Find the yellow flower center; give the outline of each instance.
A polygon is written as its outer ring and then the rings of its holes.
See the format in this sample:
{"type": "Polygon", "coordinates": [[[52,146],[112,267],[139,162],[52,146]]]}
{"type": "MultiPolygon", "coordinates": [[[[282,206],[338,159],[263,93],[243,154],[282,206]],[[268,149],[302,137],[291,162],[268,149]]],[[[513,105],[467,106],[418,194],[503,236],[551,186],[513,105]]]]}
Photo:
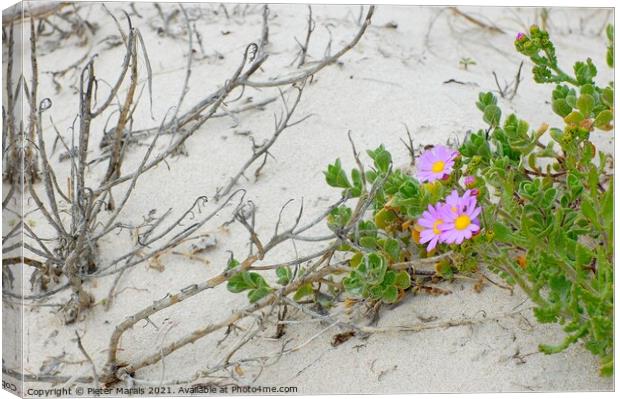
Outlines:
{"type": "Polygon", "coordinates": [[[462,215],[458,217],[457,217],[455,221],[455,228],[458,230],[463,230],[468,227],[471,223],[471,219],[466,215],[462,215]]]}
{"type": "Polygon", "coordinates": [[[437,235],[441,233],[442,232],[438,229],[438,225],[442,224],[444,220],[438,219],[434,222],[433,227],[433,233],[437,235]]]}
{"type": "Polygon", "coordinates": [[[431,168],[434,173],[438,173],[444,170],[445,163],[442,161],[435,161],[437,162],[433,163],[432,168],[431,168]]]}

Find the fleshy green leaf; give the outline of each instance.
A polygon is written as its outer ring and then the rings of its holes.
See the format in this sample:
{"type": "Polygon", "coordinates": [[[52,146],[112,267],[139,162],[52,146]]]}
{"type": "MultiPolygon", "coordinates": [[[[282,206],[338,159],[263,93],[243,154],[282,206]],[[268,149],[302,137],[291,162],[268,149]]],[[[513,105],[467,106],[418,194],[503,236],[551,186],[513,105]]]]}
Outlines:
{"type": "Polygon", "coordinates": [[[398,261],[400,257],[400,246],[397,240],[391,238],[387,240],[386,241],[384,245],[384,249],[393,261],[398,261]]]}
{"type": "Polygon", "coordinates": [[[401,271],[396,274],[396,278],[394,282],[394,286],[401,289],[406,289],[410,287],[411,285],[411,279],[409,274],[405,271],[401,271]]]}
{"type": "Polygon", "coordinates": [[[572,111],[572,106],[568,105],[565,99],[557,99],[553,101],[552,106],[553,111],[560,116],[564,118],[565,117],[572,111]]]}
{"type": "Polygon", "coordinates": [[[227,284],[227,288],[230,292],[235,293],[239,293],[251,288],[245,281],[241,273],[238,273],[230,278],[227,284]]]}
{"type": "Polygon", "coordinates": [[[349,181],[345,172],[342,168],[340,159],[337,159],[334,164],[328,165],[328,170],[323,174],[325,175],[327,184],[333,187],[344,188],[350,188],[351,186],[349,181]]]}
{"type": "Polygon", "coordinates": [[[388,286],[383,292],[382,300],[387,303],[392,303],[396,302],[398,296],[398,292],[397,288],[393,286],[388,286]]]}
{"type": "Polygon", "coordinates": [[[391,155],[384,147],[382,144],[377,149],[373,150],[368,150],[367,152],[369,156],[373,159],[375,168],[382,173],[386,173],[389,169],[392,160],[391,155]]]}
{"type": "Polygon", "coordinates": [[[489,104],[491,105],[486,106],[484,110],[483,119],[485,122],[494,127],[499,125],[501,117],[501,109],[497,106],[493,104],[489,104]]]}
{"type": "Polygon", "coordinates": [[[613,119],[613,113],[609,110],[604,110],[599,113],[595,119],[594,123],[595,127],[600,128],[606,128],[613,119]]]}
{"type": "Polygon", "coordinates": [[[577,107],[581,112],[584,116],[588,116],[592,111],[594,107],[595,103],[594,97],[592,95],[588,94],[581,94],[581,95],[577,100],[577,107]]]}
{"type": "Polygon", "coordinates": [[[272,289],[268,287],[259,287],[259,288],[249,291],[248,296],[250,303],[254,303],[263,298],[272,292],[272,289]]]}
{"type": "Polygon", "coordinates": [[[300,300],[306,296],[312,295],[314,293],[314,289],[313,288],[312,283],[307,283],[298,288],[293,297],[294,301],[298,301],[300,300]]]}
{"type": "Polygon", "coordinates": [[[276,274],[278,278],[277,283],[281,285],[285,285],[289,283],[290,282],[292,277],[292,273],[290,267],[287,267],[281,266],[276,269],[276,274]]]}

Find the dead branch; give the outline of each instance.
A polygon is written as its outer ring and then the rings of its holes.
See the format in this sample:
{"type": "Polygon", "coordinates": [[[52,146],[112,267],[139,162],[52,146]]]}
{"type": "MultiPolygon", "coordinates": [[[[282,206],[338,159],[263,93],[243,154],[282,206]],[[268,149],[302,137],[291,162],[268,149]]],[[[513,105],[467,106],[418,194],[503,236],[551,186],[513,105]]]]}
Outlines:
{"type": "Polygon", "coordinates": [[[285,109],[285,115],[279,120],[275,117],[275,126],[273,136],[264,144],[260,146],[254,146],[253,150],[253,154],[245,163],[236,175],[232,177],[227,185],[218,191],[214,197],[217,202],[223,196],[227,195],[237,183],[239,179],[250,166],[259,158],[264,157],[264,162],[257,170],[255,174],[257,178],[269,154],[270,149],[279,137],[286,129],[302,122],[310,116],[305,117],[297,121],[291,123],[291,119],[301,99],[301,95],[305,86],[303,82],[300,86],[296,87],[297,91],[297,95],[294,100],[292,106],[289,108],[282,92],[280,93],[285,109]]]}
{"type": "MultiPolygon", "coordinates": [[[[211,333],[230,325],[267,306],[272,304],[276,297],[276,294],[272,294],[257,303],[248,306],[220,322],[212,324],[204,328],[196,330],[190,334],[166,346],[160,351],[146,357],[134,364],[120,368],[115,365],[116,357],[109,357],[105,371],[109,373],[102,377],[101,381],[105,384],[109,385],[123,379],[125,375],[130,375],[140,369],[156,363],[169,354],[211,333]]],[[[305,283],[317,280],[329,274],[340,271],[335,267],[325,267],[319,271],[288,286],[281,294],[284,295],[292,293],[305,283]]],[[[111,343],[110,353],[116,353],[119,335],[117,339],[111,343]]],[[[181,300],[178,296],[173,296],[177,304],[181,300]]],[[[141,313],[135,315],[132,319],[143,316],[141,313]]],[[[112,338],[116,338],[117,329],[112,338]]],[[[220,284],[226,280],[221,280],[220,284]]]]}
{"type": "MultiPolygon", "coordinates": [[[[3,154],[4,162],[3,179],[11,184],[11,187],[21,187],[21,164],[20,155],[21,143],[18,139],[18,134],[16,126],[14,112],[16,101],[14,94],[13,83],[14,43],[14,24],[10,22],[7,35],[3,33],[3,37],[8,36],[7,41],[7,66],[5,78],[7,107],[3,109],[3,154]]],[[[7,200],[11,197],[7,195],[7,200]]]]}
{"type": "Polygon", "coordinates": [[[36,19],[43,18],[54,14],[71,4],[70,2],[59,2],[57,3],[34,3],[28,6],[30,7],[25,7],[23,3],[19,3],[3,12],[2,17],[2,24],[3,26],[11,25],[16,22],[25,22],[26,18],[36,19]]]}
{"type": "MultiPolygon", "coordinates": [[[[307,69],[301,73],[289,78],[277,80],[269,79],[264,82],[250,80],[254,73],[264,64],[268,57],[265,47],[269,40],[269,27],[268,23],[269,9],[266,5],[263,9],[263,26],[260,42],[248,46],[240,70],[230,79],[224,87],[211,94],[173,121],[169,122],[165,128],[165,132],[175,132],[191,123],[195,123],[188,131],[191,136],[195,130],[196,126],[202,126],[214,113],[209,112],[205,117],[200,117],[202,112],[209,108],[210,110],[217,109],[230,92],[238,87],[244,88],[246,86],[257,88],[266,87],[275,87],[288,86],[305,81],[326,67],[336,62],[359,42],[370,24],[375,7],[371,5],[365,19],[355,37],[333,56],[327,56],[312,67],[307,69]],[[252,63],[246,72],[240,73],[249,58],[252,63]],[[252,57],[248,57],[250,49],[253,53],[252,57]]],[[[157,128],[150,128],[133,132],[134,137],[144,137],[157,132],[157,128]]]]}
{"type": "MultiPolygon", "coordinates": [[[[42,238],[21,220],[10,235],[23,228],[31,242],[23,246],[35,259],[28,257],[18,263],[37,268],[34,274],[43,292],[20,296],[3,290],[3,296],[24,300],[41,300],[70,289],[69,301],[59,305],[66,324],[77,322],[94,301],[87,283],[94,279],[115,274],[114,288],[129,268],[168,253],[197,234],[215,216],[239,197],[239,203],[233,210],[234,218],[250,233],[251,249],[256,248],[237,268],[226,270],[204,282],[187,287],[158,301],[120,323],[111,337],[106,369],[100,379],[96,367],[77,336],[78,347],[91,366],[94,378],[52,379],[65,382],[88,381],[110,383],[124,378],[124,372],[162,361],[167,354],[238,320],[252,316],[252,312],[271,306],[265,318],[269,317],[275,307],[283,304],[281,297],[294,293],[302,284],[326,282],[324,276],[349,269],[341,264],[330,264],[338,245],[348,241],[347,236],[367,210],[381,181],[377,181],[370,191],[364,190],[349,224],[337,232],[323,236],[310,236],[305,234],[323,221],[332,209],[348,199],[344,197],[313,221],[302,224],[303,202],[293,224],[287,228],[281,227],[283,207],[278,218],[273,236],[265,240],[256,233],[253,216],[246,215],[245,191],[239,190],[230,194],[245,170],[257,161],[263,160],[255,173],[258,178],[273,145],[285,130],[305,120],[292,121],[307,79],[336,61],[358,43],[369,25],[375,7],[371,6],[355,37],[338,52],[297,73],[295,77],[266,83],[251,81],[252,76],[263,66],[268,57],[266,45],[269,41],[269,8],[265,6],[262,13],[263,21],[260,39],[246,47],[239,64],[222,86],[184,113],[180,111],[186,95],[192,70],[193,32],[188,13],[180,7],[187,29],[189,47],[185,77],[173,118],[164,117],[159,127],[142,130],[133,130],[133,114],[140,99],[138,88],[138,40],[141,46],[147,72],[147,82],[152,101],[150,64],[142,37],[127,14],[128,29],[124,32],[115,16],[108,12],[116,24],[125,47],[125,54],[116,81],[100,102],[96,99],[100,80],[95,72],[95,56],[89,51],[79,60],[52,77],[61,76],[69,70],[80,68],[78,91],[79,107],[74,127],[69,129],[76,139],[65,140],[52,121],[52,127],[67,153],[71,163],[66,193],[58,184],[56,171],[48,157],[42,115],[53,106],[47,97],[40,101],[36,40],[49,25],[65,39],[67,32],[60,20],[92,31],[90,23],[81,19],[75,7],[67,14],[50,13],[59,20],[39,20],[39,28],[35,28],[35,18],[31,19],[30,34],[32,79],[29,85],[22,78],[14,88],[12,79],[6,82],[10,98],[3,127],[3,151],[26,150],[24,158],[39,158],[42,170],[36,170],[37,160],[27,163],[33,176],[40,174],[43,186],[39,188],[33,178],[26,180],[27,193],[36,207],[31,212],[39,213],[56,234],[51,238],[42,238]],[[188,225],[184,222],[202,212],[208,199],[204,196],[197,198],[189,209],[175,220],[169,220],[167,212],[153,223],[147,222],[134,226],[117,220],[142,175],[171,158],[210,118],[236,114],[252,109],[260,109],[274,101],[275,97],[227,111],[226,102],[236,89],[241,92],[230,103],[244,98],[246,87],[277,87],[285,109],[280,117],[276,116],[273,136],[264,144],[253,149],[253,155],[224,188],[216,192],[215,199],[228,198],[188,225]],[[275,247],[296,241],[331,241],[321,252],[297,257],[286,265],[299,265],[304,262],[314,263],[281,290],[275,291],[243,313],[232,316],[218,325],[201,329],[191,336],[184,337],[127,367],[121,367],[117,359],[120,337],[138,322],[204,291],[219,286],[236,273],[248,270],[265,270],[266,266],[260,264],[275,247]],[[111,130],[106,132],[100,150],[107,151],[108,165],[102,180],[94,185],[86,172],[97,165],[91,154],[92,127],[99,116],[115,123],[111,130]],[[135,231],[136,243],[133,248],[104,264],[98,256],[98,241],[112,232],[127,230],[135,231]],[[138,166],[128,172],[123,164],[123,154],[129,144],[150,135],[152,139],[138,166]],[[12,112],[21,89],[28,100],[29,124],[18,132],[12,112]],[[152,156],[160,134],[173,134],[172,142],[157,155],[152,156]],[[119,96],[118,116],[113,120],[115,98],[119,96]],[[112,198],[113,189],[122,199],[117,207],[112,198]],[[291,104],[285,95],[290,90],[296,93],[291,104]],[[24,148],[17,145],[20,137],[26,138],[24,148]],[[292,86],[287,91],[280,90],[279,86],[292,86]],[[125,182],[129,184],[120,190],[119,186],[125,182]]],[[[228,369],[237,350],[252,340],[264,325],[260,320],[238,342],[220,363],[221,371],[228,369]]],[[[304,66],[314,22],[309,8],[308,30],[299,66],[304,66]]],[[[7,72],[12,72],[13,28],[11,24],[7,72]]],[[[15,264],[9,258],[2,266],[15,264]]]]}
{"type": "Polygon", "coordinates": [[[315,22],[312,17],[312,9],[311,5],[308,5],[308,15],[307,30],[305,40],[303,44],[297,42],[300,47],[300,51],[296,58],[299,58],[298,68],[304,65],[306,61],[307,52],[309,47],[310,38],[316,26],[315,22]]]}
{"type": "MultiPolygon", "coordinates": [[[[129,33],[128,44],[128,52],[130,53],[131,65],[130,85],[126,95],[125,100],[121,109],[116,127],[113,136],[113,144],[107,171],[103,181],[105,183],[120,176],[122,160],[121,151],[123,137],[128,122],[138,80],[137,54],[135,33],[132,28],[129,33]]],[[[108,210],[114,209],[114,204],[111,191],[109,193],[108,210]]]]}
{"type": "Polygon", "coordinates": [[[208,289],[212,289],[227,281],[231,276],[251,269],[255,262],[263,259],[272,249],[296,236],[312,228],[321,220],[325,218],[326,214],[307,224],[300,226],[303,206],[293,225],[281,233],[277,229],[269,241],[265,243],[260,239],[244,213],[237,211],[235,218],[248,230],[251,239],[258,249],[258,254],[251,254],[236,267],[225,270],[216,276],[202,283],[192,285],[181,290],[175,294],[168,294],[163,298],[128,318],[116,327],[110,341],[107,363],[105,367],[105,376],[101,378],[103,383],[108,385],[124,379],[127,375],[131,375],[136,371],[159,361],[169,354],[211,333],[229,325],[273,303],[277,298],[290,294],[306,283],[319,281],[327,275],[348,269],[338,265],[334,266],[329,265],[337,245],[341,244],[346,234],[354,228],[371,204],[376,193],[383,184],[385,179],[377,179],[369,193],[359,198],[351,219],[343,229],[333,244],[323,251],[322,256],[302,275],[278,291],[275,291],[255,304],[250,305],[243,310],[234,314],[223,321],[195,331],[134,364],[119,369],[117,355],[120,339],[125,332],[139,321],[146,319],[162,310],[175,305],[208,289]]]}
{"type": "Polygon", "coordinates": [[[351,49],[356,46],[364,34],[371,22],[372,17],[374,13],[374,6],[370,6],[363,23],[361,25],[360,29],[352,41],[345,45],[342,49],[332,56],[328,56],[311,68],[293,77],[276,80],[260,81],[254,81],[246,80],[241,83],[244,85],[257,88],[264,87],[274,87],[293,84],[294,83],[305,80],[318,72],[327,66],[334,63],[351,49]]]}
{"type": "Polygon", "coordinates": [[[76,338],[78,347],[80,351],[81,351],[83,355],[90,364],[92,368],[94,386],[97,387],[99,386],[99,381],[97,373],[96,367],[91,357],[85,349],[81,341],[81,339],[77,331],[75,331],[76,338]]]}
{"type": "Polygon", "coordinates": [[[497,75],[494,71],[492,72],[496,85],[498,89],[498,92],[502,98],[506,98],[511,101],[516,95],[521,81],[521,73],[524,62],[522,61],[520,64],[516,74],[514,80],[509,83],[506,82],[504,86],[502,87],[499,82],[497,75]]]}
{"type": "Polygon", "coordinates": [[[416,156],[414,144],[412,136],[410,131],[407,125],[403,124],[405,128],[408,140],[406,143],[401,137],[401,141],[405,146],[406,147],[411,159],[411,166],[415,166],[415,162],[416,156]]]}
{"type": "Polygon", "coordinates": [[[490,25],[470,15],[463,12],[456,7],[448,7],[455,15],[462,17],[468,21],[479,27],[492,32],[504,34],[505,32],[501,29],[494,25],[490,25]]]}

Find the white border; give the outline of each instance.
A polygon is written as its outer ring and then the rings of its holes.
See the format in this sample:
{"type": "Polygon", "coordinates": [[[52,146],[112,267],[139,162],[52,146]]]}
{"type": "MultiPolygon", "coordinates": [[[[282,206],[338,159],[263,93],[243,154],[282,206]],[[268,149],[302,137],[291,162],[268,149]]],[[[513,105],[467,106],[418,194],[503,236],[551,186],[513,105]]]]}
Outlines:
{"type": "MultiPolygon", "coordinates": [[[[434,6],[459,5],[510,7],[581,7],[596,8],[603,7],[615,9],[616,4],[615,0],[589,0],[585,1],[569,0],[546,0],[542,3],[534,0],[523,0],[506,3],[490,0],[475,0],[471,1],[461,0],[425,0],[421,1],[401,0],[386,1],[382,0],[374,0],[372,4],[383,5],[425,5],[434,6]]],[[[478,394],[462,394],[458,397],[469,398],[492,398],[496,397],[507,398],[525,398],[529,399],[542,398],[564,399],[583,398],[585,394],[589,398],[601,398],[616,397],[612,392],[606,393],[594,392],[575,392],[565,393],[500,393],[478,394]]],[[[314,0],[310,1],[296,0],[288,0],[286,1],[273,1],[273,3],[318,4],[371,4],[366,1],[342,0],[336,1],[314,0]]],[[[295,398],[311,399],[316,398],[329,398],[348,399],[359,398],[361,395],[322,395],[318,396],[296,395],[295,398]]],[[[614,228],[615,232],[614,247],[618,247],[619,240],[616,228],[620,219],[620,212],[616,212],[614,220],[614,228]]],[[[221,0],[222,3],[265,3],[265,1],[251,0],[234,1],[230,0],[221,0]]],[[[614,195],[616,210],[620,196],[619,184],[616,179],[614,195]]],[[[413,394],[393,395],[381,395],[367,395],[378,398],[401,397],[413,397],[413,394]]],[[[15,1],[0,0],[0,7],[4,9],[16,3],[15,1]]],[[[0,399],[17,397],[4,390],[0,390],[0,399]]],[[[415,398],[436,398],[438,394],[415,394],[415,398]]],[[[614,139],[614,159],[617,159],[619,141],[614,139]]],[[[614,379],[614,386],[618,386],[618,377],[620,373],[617,364],[614,379]]],[[[615,329],[615,343],[620,343],[618,328],[615,329]]],[[[614,81],[618,83],[618,68],[614,70],[614,81]]],[[[245,398],[250,399],[258,397],[254,396],[235,396],[235,398],[245,398]]],[[[615,311],[615,320],[618,320],[619,313],[617,305],[615,311]]],[[[82,0],[80,1],[99,2],[102,0],[82,0]]],[[[160,0],[157,2],[179,2],[168,0],[160,0]]],[[[614,262],[615,266],[618,257],[616,252],[614,262]]],[[[134,2],[148,2],[144,0],[134,0],[134,2]]],[[[209,2],[203,0],[187,2],[209,2]]],[[[614,11],[614,25],[617,26],[614,11]]],[[[618,177],[615,169],[613,177],[618,177]]],[[[617,345],[614,353],[617,355],[617,345]]],[[[615,294],[618,292],[616,284],[615,294]]],[[[0,335],[0,348],[2,339],[0,335]]],[[[439,394],[443,396],[448,394],[439,394]]]]}

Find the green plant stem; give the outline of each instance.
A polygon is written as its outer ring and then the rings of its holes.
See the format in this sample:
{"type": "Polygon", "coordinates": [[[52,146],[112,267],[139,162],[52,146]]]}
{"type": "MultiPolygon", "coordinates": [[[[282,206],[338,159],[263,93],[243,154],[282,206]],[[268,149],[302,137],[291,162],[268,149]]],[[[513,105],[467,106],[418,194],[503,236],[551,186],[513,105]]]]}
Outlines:
{"type": "Polygon", "coordinates": [[[550,306],[548,302],[521,277],[513,268],[512,264],[504,252],[495,243],[490,245],[493,250],[497,256],[493,259],[502,262],[502,265],[498,265],[500,268],[511,276],[519,286],[527,295],[530,298],[540,307],[546,307],[550,306]]]}
{"type": "Polygon", "coordinates": [[[553,256],[560,266],[574,283],[580,284],[583,288],[592,293],[596,292],[592,286],[588,282],[581,279],[581,281],[578,280],[576,271],[565,261],[562,261],[562,259],[557,257],[557,251],[556,254],[553,256]]]}
{"type": "Polygon", "coordinates": [[[553,57],[548,53],[547,49],[544,49],[545,54],[547,58],[550,62],[547,66],[551,68],[554,72],[556,72],[558,78],[559,78],[563,81],[570,83],[575,86],[578,86],[578,82],[567,74],[561,69],[558,67],[556,62],[552,62],[553,57]]]}

